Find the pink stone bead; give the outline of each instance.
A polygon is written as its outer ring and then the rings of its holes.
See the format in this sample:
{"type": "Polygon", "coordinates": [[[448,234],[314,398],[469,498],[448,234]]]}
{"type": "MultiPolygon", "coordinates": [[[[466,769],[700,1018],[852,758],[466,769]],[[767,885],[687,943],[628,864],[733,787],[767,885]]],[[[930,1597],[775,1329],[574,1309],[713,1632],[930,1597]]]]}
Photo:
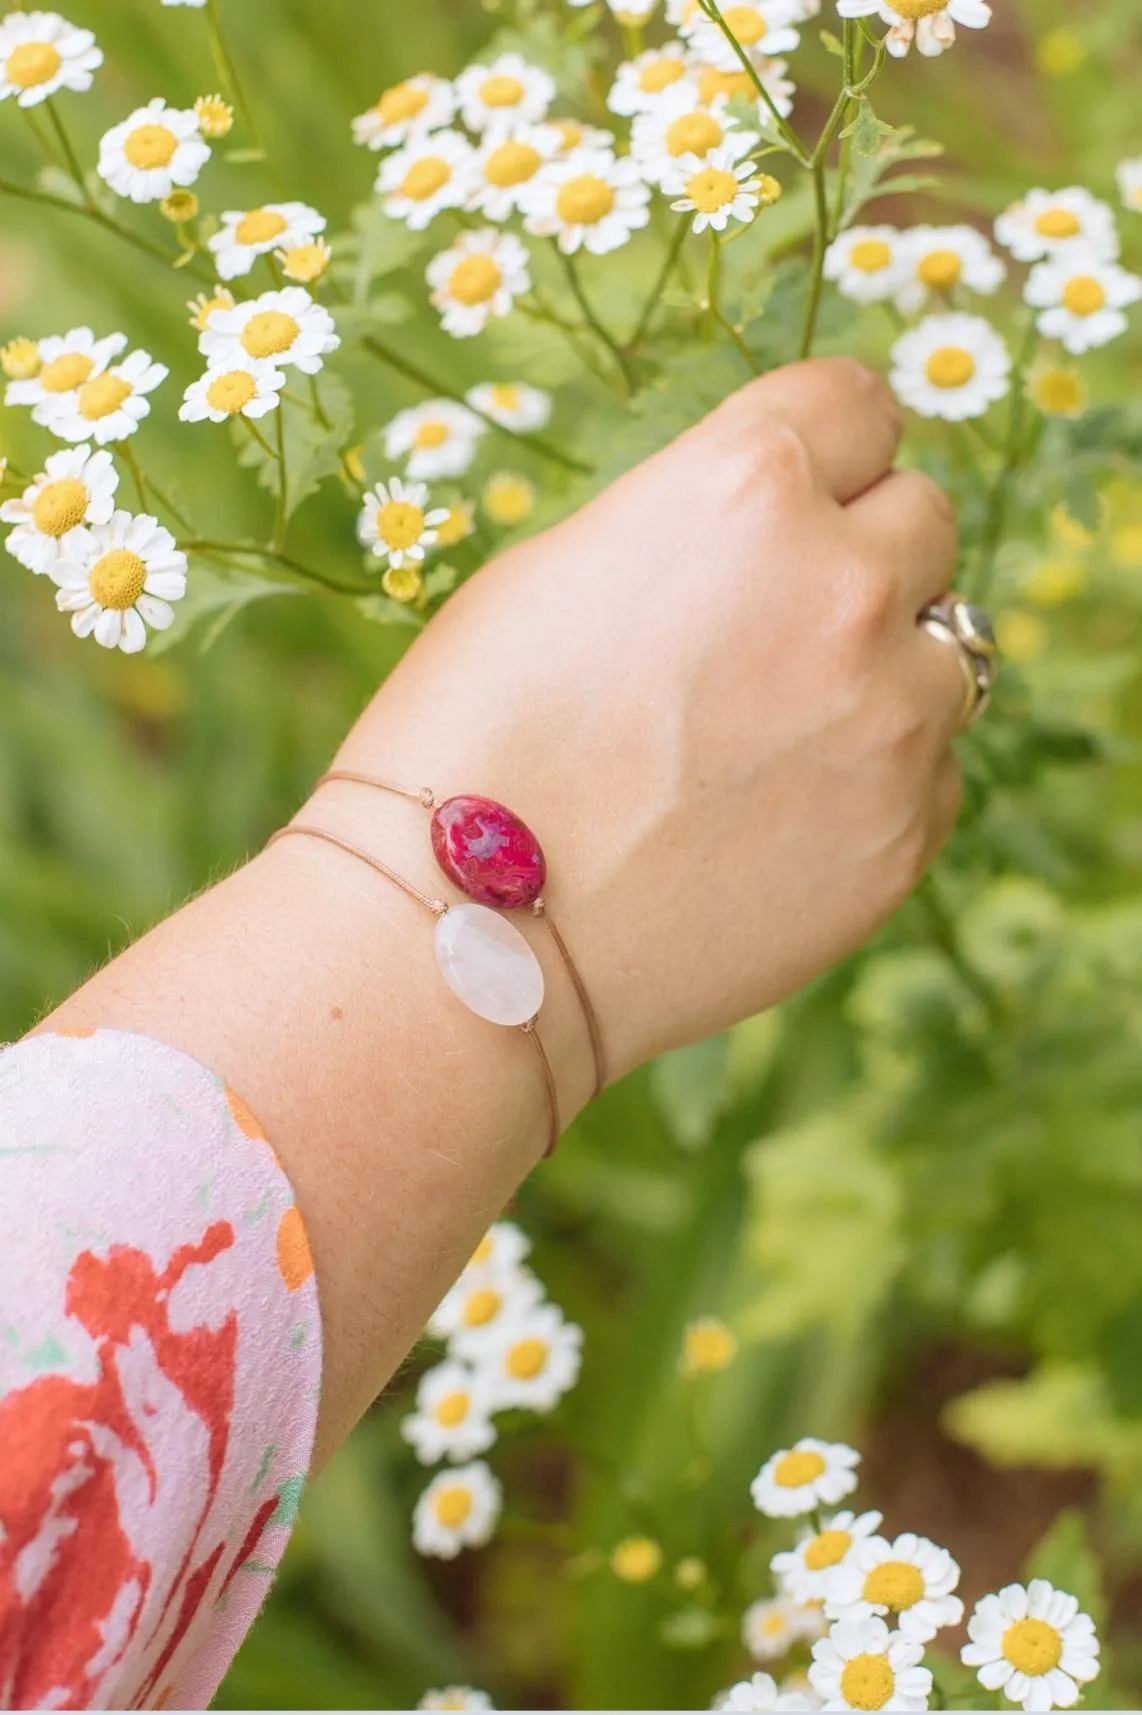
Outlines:
{"type": "Polygon", "coordinates": [[[531,906],[540,896],[546,881],[546,860],[537,839],[523,822],[502,804],[474,794],[453,797],[438,807],[432,817],[431,834],[434,854],[443,873],[464,893],[479,904],[500,910],[531,906]]]}

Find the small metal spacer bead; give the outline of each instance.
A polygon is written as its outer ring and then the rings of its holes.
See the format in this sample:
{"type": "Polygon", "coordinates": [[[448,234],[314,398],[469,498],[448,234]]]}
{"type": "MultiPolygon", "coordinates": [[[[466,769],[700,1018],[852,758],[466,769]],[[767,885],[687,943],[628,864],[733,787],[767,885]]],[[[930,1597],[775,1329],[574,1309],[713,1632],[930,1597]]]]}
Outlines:
{"type": "Polygon", "coordinates": [[[451,908],[448,902],[438,898],[428,901],[429,908],[437,918],[443,917],[451,908]]]}
{"type": "Polygon", "coordinates": [[[418,790],[417,796],[422,805],[427,809],[435,809],[437,806],[437,801],[434,793],[431,788],[423,787],[418,790]]]}

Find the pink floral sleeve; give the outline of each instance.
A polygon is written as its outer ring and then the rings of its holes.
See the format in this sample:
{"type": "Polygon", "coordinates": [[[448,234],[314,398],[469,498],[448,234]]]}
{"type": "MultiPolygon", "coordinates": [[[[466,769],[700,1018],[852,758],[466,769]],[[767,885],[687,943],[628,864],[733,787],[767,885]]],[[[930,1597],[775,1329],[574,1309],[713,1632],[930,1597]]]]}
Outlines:
{"type": "Polygon", "coordinates": [[[38,1036],[0,1052],[0,1707],[59,1709],[206,1706],[267,1593],[295,1517],[312,1447],[320,1377],[320,1321],[309,1246],[289,1183],[252,1114],[213,1074],[174,1049],[138,1036],[102,1030],[87,1037],[38,1036]]]}

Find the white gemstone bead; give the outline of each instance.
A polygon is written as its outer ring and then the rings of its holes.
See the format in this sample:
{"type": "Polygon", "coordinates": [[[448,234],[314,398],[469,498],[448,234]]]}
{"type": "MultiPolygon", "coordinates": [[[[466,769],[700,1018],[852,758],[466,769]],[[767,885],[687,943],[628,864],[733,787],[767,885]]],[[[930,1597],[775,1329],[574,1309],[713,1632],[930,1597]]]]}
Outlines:
{"type": "Polygon", "coordinates": [[[435,931],[436,957],[444,980],[460,1001],[480,1017],[503,1026],[521,1026],[536,1016],[544,997],[544,977],[538,959],[521,933],[502,915],[472,902],[453,906],[438,919],[435,931]]]}

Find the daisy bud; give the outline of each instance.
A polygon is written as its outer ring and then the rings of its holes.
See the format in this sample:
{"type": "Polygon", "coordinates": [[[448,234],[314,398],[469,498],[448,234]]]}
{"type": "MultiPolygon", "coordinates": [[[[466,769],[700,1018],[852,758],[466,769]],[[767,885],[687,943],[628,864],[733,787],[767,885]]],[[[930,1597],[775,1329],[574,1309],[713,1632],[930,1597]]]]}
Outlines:
{"type": "Polygon", "coordinates": [[[709,1316],[690,1322],[684,1330],[682,1355],[679,1364],[681,1374],[688,1377],[706,1373],[715,1373],[728,1367],[737,1355],[738,1343],[733,1333],[720,1318],[709,1316]]]}
{"type": "Polygon", "coordinates": [[[437,530],[437,544],[441,547],[454,546],[471,535],[475,527],[474,507],[470,501],[458,500],[451,505],[447,517],[437,530]]]}
{"type": "Polygon", "coordinates": [[[525,477],[509,472],[501,472],[490,478],[483,491],[482,500],[483,509],[493,522],[506,527],[518,525],[525,521],[534,509],[537,497],[535,488],[525,477]]]}
{"type": "Polygon", "coordinates": [[[41,368],[41,360],[37,342],[22,336],[13,339],[0,350],[0,367],[7,378],[14,380],[31,380],[37,376],[41,368]]]}
{"type": "Polygon", "coordinates": [[[1033,402],[1044,415],[1053,416],[1074,417],[1082,413],[1087,403],[1088,393],[1084,380],[1076,369],[1069,367],[1050,367],[1031,375],[1028,386],[1028,392],[1033,402]]]}
{"type": "Polygon", "coordinates": [[[698,1557],[688,1556],[678,1562],[674,1570],[675,1581],[682,1590],[692,1592],[702,1587],[708,1576],[705,1563],[698,1557]]]}
{"type": "Polygon", "coordinates": [[[160,202],[160,211],[164,218],[175,224],[182,224],[194,219],[199,213],[199,201],[194,193],[186,190],[175,190],[160,202]]]}
{"type": "Polygon", "coordinates": [[[616,1545],[610,1557],[611,1570],[620,1581],[635,1584],[648,1582],[655,1577],[661,1566],[663,1557],[662,1550],[657,1542],[647,1537],[634,1536],[625,1539],[616,1545]]]}
{"type": "Polygon", "coordinates": [[[194,109],[202,136],[208,140],[215,140],[225,137],[232,128],[234,117],[234,110],[219,94],[199,97],[194,104],[194,109]]]}
{"type": "Polygon", "coordinates": [[[227,310],[235,308],[235,298],[225,287],[217,286],[211,294],[199,293],[195,299],[187,301],[186,307],[191,311],[190,324],[197,332],[205,332],[212,313],[218,310],[227,310]]]}
{"type": "Polygon", "coordinates": [[[363,450],[359,445],[345,450],[343,457],[344,466],[350,477],[356,482],[364,484],[368,478],[363,460],[363,450]]]}
{"type": "Polygon", "coordinates": [[[760,198],[760,206],[763,208],[772,206],[783,197],[783,187],[779,181],[771,175],[762,173],[752,181],[752,188],[760,198]]]}
{"type": "Polygon", "coordinates": [[[398,602],[409,604],[415,601],[420,595],[423,589],[421,574],[415,566],[405,565],[394,567],[390,565],[386,570],[382,579],[382,588],[387,595],[398,602]]]}
{"type": "Polygon", "coordinates": [[[319,237],[312,242],[275,252],[276,259],[280,262],[285,277],[300,283],[311,283],[319,278],[327,269],[332,259],[332,251],[324,239],[319,237]]]}

